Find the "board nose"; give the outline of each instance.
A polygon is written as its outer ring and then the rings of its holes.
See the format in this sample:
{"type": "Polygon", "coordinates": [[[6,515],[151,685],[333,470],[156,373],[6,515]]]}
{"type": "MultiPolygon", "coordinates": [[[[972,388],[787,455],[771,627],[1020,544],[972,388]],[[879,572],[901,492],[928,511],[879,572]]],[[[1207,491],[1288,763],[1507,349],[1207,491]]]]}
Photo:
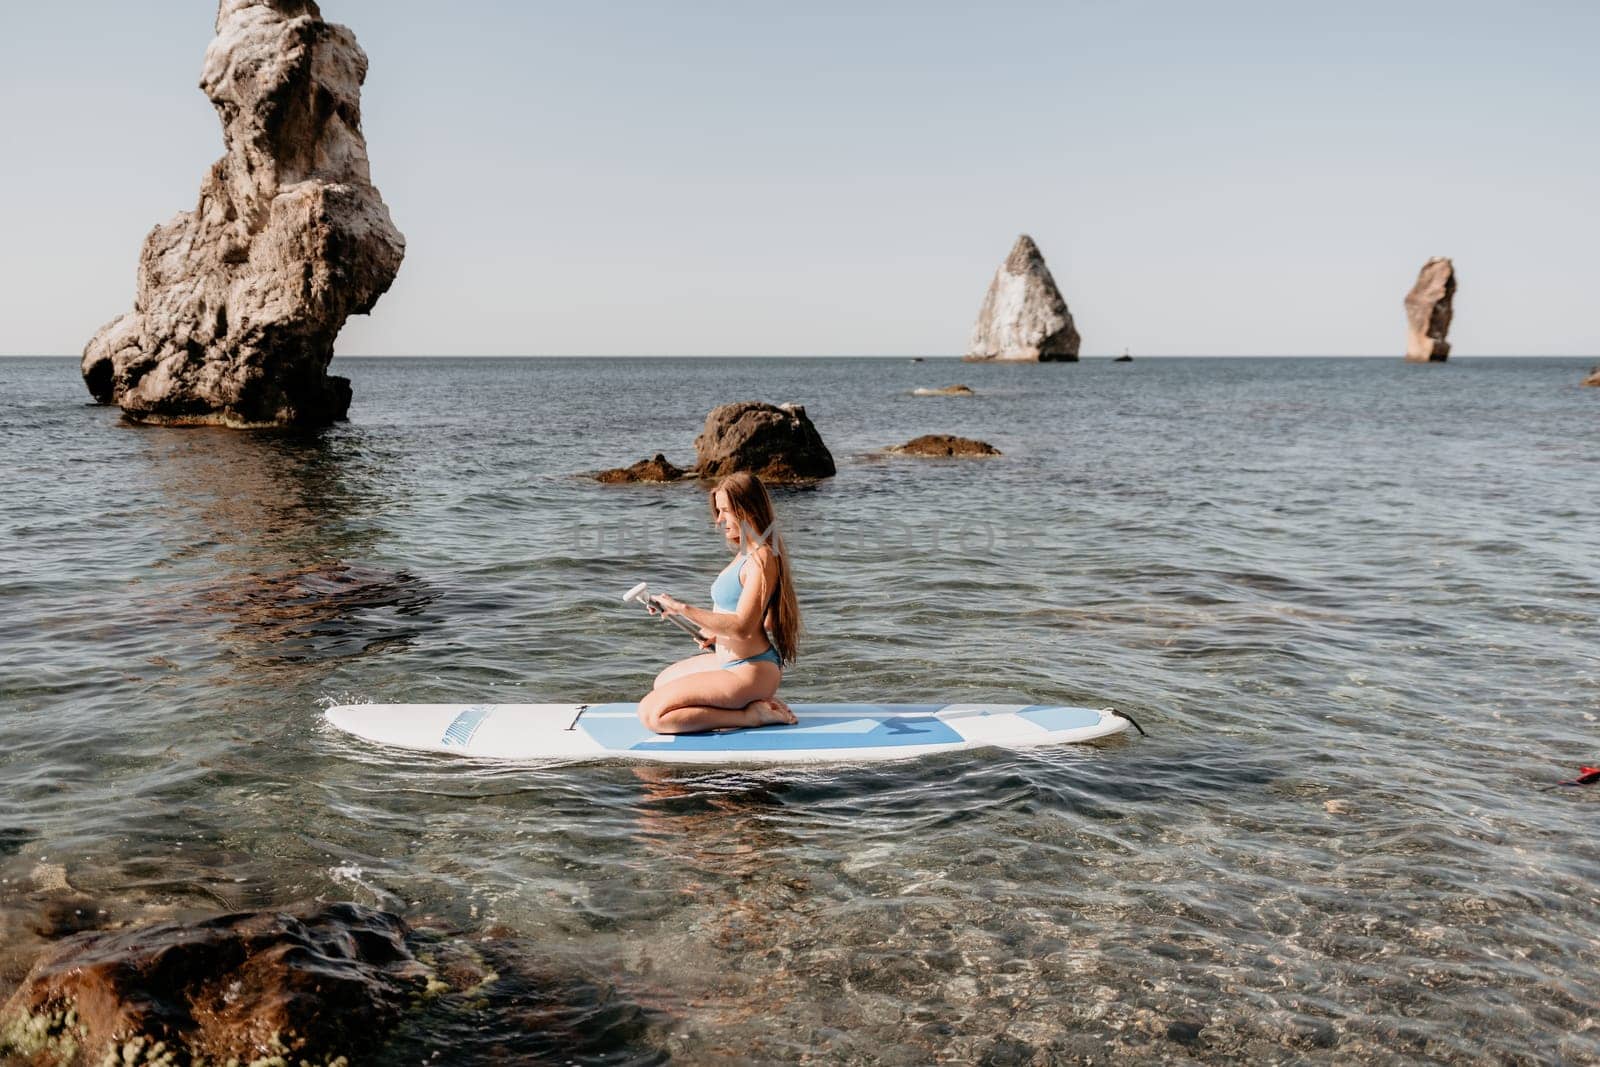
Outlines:
{"type": "Polygon", "coordinates": [[[327,709],[324,713],[324,719],[336,728],[349,732],[355,732],[355,712],[359,705],[337,705],[327,709]]]}

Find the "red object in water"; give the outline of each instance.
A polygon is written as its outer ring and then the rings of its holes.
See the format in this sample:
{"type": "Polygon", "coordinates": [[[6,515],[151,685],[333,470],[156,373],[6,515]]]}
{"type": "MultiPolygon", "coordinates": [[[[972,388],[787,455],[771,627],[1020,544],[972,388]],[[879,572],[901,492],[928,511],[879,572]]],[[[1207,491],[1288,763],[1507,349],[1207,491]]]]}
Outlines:
{"type": "Polygon", "coordinates": [[[1579,776],[1575,779],[1558,783],[1563,786],[1571,786],[1590,785],[1600,781],[1600,768],[1584,766],[1580,768],[1579,776]]]}

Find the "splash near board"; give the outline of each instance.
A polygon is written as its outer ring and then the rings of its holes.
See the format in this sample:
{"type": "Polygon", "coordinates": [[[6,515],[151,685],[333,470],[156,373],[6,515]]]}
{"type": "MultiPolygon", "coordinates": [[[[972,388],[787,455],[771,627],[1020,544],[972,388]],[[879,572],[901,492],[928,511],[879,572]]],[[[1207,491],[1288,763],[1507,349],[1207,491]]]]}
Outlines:
{"type": "Polygon", "coordinates": [[[378,744],[491,759],[563,761],[617,759],[709,764],[890,761],[988,746],[1023,748],[1088,741],[1122,732],[1131,722],[1113,710],[1051,705],[926,704],[794,704],[797,724],[678,735],[655,734],[639,721],[636,703],[603,704],[367,704],[334,706],[325,712],[326,720],[338,729],[378,744]]]}

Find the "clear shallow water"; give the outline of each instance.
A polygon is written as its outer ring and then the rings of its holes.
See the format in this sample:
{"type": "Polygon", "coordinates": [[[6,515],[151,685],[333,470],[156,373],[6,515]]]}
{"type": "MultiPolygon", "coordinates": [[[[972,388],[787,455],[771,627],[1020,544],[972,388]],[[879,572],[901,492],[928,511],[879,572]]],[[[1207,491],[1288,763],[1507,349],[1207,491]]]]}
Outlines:
{"type": "MultiPolygon", "coordinates": [[[[322,897],[366,902],[519,945],[598,1042],[588,1061],[1046,1062],[1170,1059],[1579,1062],[1600,1060],[1600,851],[1592,831],[1600,789],[1542,789],[1600,756],[1599,391],[1577,387],[1588,361],[1170,360],[1015,367],[895,360],[616,360],[339,360],[356,391],[350,423],[313,435],[132,428],[87,401],[72,360],[0,360],[0,604],[0,993],[21,976],[64,899],[110,923],[322,897]],[[616,602],[640,578],[698,601],[724,556],[694,486],[598,486],[582,474],[661,452],[683,465],[708,408],[745,397],[804,403],[841,466],[833,481],[778,493],[810,633],[784,691],[792,699],[1059,701],[1128,708],[1152,736],[1028,753],[981,752],[886,768],[761,772],[488,766],[369,750],[328,732],[318,716],[333,701],[633,700],[686,644],[616,602]],[[920,462],[875,451],[927,431],[979,436],[1006,453],[993,461],[920,462]],[[974,398],[911,398],[910,389],[958,382],[980,390],[974,398]]],[[[422,1019],[391,1054],[397,1063],[440,1049],[464,1062],[540,1052],[515,1004],[422,1019]]]]}

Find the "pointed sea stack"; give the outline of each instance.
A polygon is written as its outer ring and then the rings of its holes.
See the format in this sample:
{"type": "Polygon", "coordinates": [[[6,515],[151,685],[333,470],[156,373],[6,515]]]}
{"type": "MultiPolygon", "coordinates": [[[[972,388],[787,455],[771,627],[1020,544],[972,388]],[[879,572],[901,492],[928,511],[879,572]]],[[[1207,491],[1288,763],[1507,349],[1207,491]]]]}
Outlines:
{"type": "Polygon", "coordinates": [[[993,278],[975,325],[965,358],[969,361],[1001,360],[1022,361],[1078,361],[1081,340],[1067,306],[1035,242],[1027,234],[1020,235],[1010,253],[993,278]]]}
{"type": "Polygon", "coordinates": [[[1425,263],[1415,284],[1405,299],[1408,328],[1406,360],[1416,362],[1443,362],[1448,358],[1450,346],[1446,338],[1453,314],[1452,305],[1456,284],[1452,261],[1445,257],[1432,257],[1425,263]]]}
{"type": "Polygon", "coordinates": [[[203,178],[197,207],[152,230],[141,251],[134,309],[103,327],[84,349],[81,372],[96,401],[118,404],[135,421],[170,424],[317,425],[344,418],[351,398],[349,380],[326,375],[336,337],[349,314],[367,314],[391,284],[404,255],[404,241],[371,179],[360,114],[360,93],[369,63],[350,30],[324,21],[314,0],[221,0],[199,84],[221,117],[226,152],[203,178]]]}

